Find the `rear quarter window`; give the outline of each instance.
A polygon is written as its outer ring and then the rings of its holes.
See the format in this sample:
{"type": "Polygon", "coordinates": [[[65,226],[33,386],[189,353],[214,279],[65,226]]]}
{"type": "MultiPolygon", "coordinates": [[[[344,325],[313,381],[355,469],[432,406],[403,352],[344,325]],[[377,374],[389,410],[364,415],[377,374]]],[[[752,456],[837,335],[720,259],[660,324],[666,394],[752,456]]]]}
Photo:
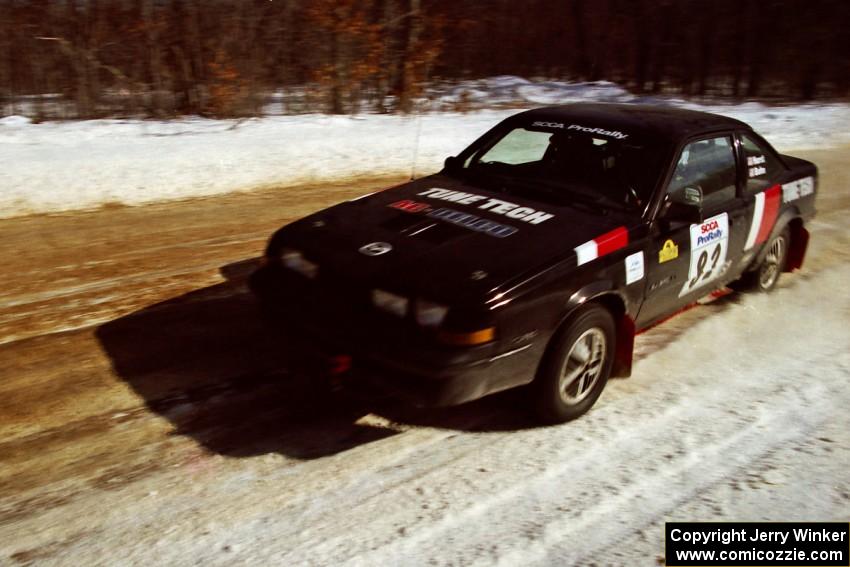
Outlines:
{"type": "Polygon", "coordinates": [[[746,134],[742,134],[741,139],[745,165],[746,183],[746,193],[751,194],[761,192],[774,184],[780,173],[784,170],[784,166],[770,149],[765,147],[759,142],[746,134]]]}

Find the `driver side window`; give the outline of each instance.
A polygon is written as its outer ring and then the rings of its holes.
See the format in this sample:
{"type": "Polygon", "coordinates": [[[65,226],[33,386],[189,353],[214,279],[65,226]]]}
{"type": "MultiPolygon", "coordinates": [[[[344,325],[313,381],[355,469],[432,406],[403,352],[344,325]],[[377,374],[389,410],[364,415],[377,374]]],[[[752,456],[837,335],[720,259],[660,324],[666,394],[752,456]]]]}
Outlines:
{"type": "Polygon", "coordinates": [[[731,135],[692,142],[683,149],[667,190],[669,200],[710,209],[736,197],[736,165],[731,135]]]}

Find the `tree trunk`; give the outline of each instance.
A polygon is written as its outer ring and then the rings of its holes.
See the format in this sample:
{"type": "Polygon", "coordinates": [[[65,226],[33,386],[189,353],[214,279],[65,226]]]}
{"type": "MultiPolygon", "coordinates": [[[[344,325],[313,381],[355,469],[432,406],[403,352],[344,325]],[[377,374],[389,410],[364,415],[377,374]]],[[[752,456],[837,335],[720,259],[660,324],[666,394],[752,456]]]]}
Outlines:
{"type": "Polygon", "coordinates": [[[343,93],[343,84],[345,80],[346,72],[346,66],[343,53],[341,26],[341,21],[343,17],[340,13],[341,8],[337,7],[332,9],[334,17],[334,23],[330,40],[330,57],[333,70],[330,91],[329,112],[332,114],[344,114],[343,93]]]}
{"type": "Polygon", "coordinates": [[[579,80],[588,80],[590,73],[590,60],[588,55],[588,51],[585,15],[585,5],[584,0],[574,0],[571,4],[571,13],[573,22],[575,27],[574,31],[576,55],[576,68],[579,80]]]}
{"type": "Polygon", "coordinates": [[[165,86],[162,61],[162,54],[160,36],[158,27],[159,23],[155,20],[154,5],[154,0],[144,0],[142,7],[142,14],[146,32],[148,64],[151,80],[151,111],[156,115],[160,116],[165,114],[165,105],[164,96],[165,86]]]}
{"type": "Polygon", "coordinates": [[[637,43],[635,60],[634,77],[637,92],[641,93],[645,92],[645,88],[649,63],[651,45],[650,40],[651,36],[644,27],[645,7],[644,0],[635,0],[634,5],[636,9],[636,13],[633,22],[635,29],[635,35],[637,43]]]}
{"type": "Polygon", "coordinates": [[[422,24],[422,19],[420,11],[421,5],[421,0],[409,0],[409,7],[410,13],[407,39],[403,58],[400,66],[399,87],[398,91],[399,101],[399,109],[406,114],[413,110],[413,91],[416,80],[415,73],[417,55],[415,51],[418,47],[422,24]]]}
{"type": "Polygon", "coordinates": [[[712,42],[714,27],[717,25],[714,4],[711,2],[706,2],[703,8],[704,11],[700,14],[699,33],[698,81],[697,92],[698,96],[704,96],[707,91],[711,66],[713,42],[712,42]]]}
{"type": "Polygon", "coordinates": [[[754,39],[760,17],[758,3],[753,1],[748,7],[746,14],[749,33],[747,34],[750,39],[748,58],[749,69],[748,70],[747,91],[746,93],[748,98],[758,97],[761,91],[761,82],[763,74],[763,70],[764,50],[768,48],[769,42],[760,43],[754,39]]]}
{"type": "MultiPolygon", "coordinates": [[[[740,98],[742,90],[742,84],[744,72],[744,61],[746,54],[746,50],[748,31],[748,27],[746,17],[740,17],[735,19],[735,37],[739,39],[733,43],[731,67],[732,65],[732,96],[736,99],[740,98]]],[[[748,7],[750,0],[740,0],[740,9],[743,14],[747,14],[749,10],[748,7]]]]}

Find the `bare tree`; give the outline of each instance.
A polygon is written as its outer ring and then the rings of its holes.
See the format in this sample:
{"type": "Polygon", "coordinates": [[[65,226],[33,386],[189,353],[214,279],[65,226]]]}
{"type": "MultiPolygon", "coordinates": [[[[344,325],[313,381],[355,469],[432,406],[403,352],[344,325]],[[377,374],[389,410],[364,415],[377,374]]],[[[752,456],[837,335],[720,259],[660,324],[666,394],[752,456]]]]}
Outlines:
{"type": "Polygon", "coordinates": [[[261,115],[270,92],[284,93],[285,111],[359,112],[363,107],[382,112],[411,111],[424,86],[435,78],[452,80],[507,74],[577,80],[615,80],[639,92],[677,91],[686,95],[790,99],[850,95],[850,3],[842,0],[532,0],[521,3],[493,0],[469,3],[430,0],[7,0],[0,11],[0,112],[29,112],[35,116],[83,118],[111,114],[166,116],[177,113],[234,116],[261,115]],[[65,105],[46,105],[43,95],[59,93],[65,97],[65,105]]]}

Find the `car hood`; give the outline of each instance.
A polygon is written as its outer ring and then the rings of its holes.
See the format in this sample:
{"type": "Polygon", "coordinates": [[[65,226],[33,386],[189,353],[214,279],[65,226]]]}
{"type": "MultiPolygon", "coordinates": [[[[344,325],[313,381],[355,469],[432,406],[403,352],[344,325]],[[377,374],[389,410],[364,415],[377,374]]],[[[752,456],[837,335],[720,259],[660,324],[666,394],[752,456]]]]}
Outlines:
{"type": "Polygon", "coordinates": [[[416,293],[434,300],[450,302],[463,299],[467,296],[495,293],[554,262],[574,260],[577,265],[589,260],[597,248],[588,256],[582,246],[605,235],[614,235],[621,246],[628,241],[628,218],[621,213],[596,211],[547,203],[510,194],[490,191],[464,183],[447,175],[437,174],[340,204],[302,219],[283,228],[272,238],[267,254],[273,256],[284,247],[297,249],[318,265],[323,277],[356,280],[359,284],[405,293],[416,293]]]}

